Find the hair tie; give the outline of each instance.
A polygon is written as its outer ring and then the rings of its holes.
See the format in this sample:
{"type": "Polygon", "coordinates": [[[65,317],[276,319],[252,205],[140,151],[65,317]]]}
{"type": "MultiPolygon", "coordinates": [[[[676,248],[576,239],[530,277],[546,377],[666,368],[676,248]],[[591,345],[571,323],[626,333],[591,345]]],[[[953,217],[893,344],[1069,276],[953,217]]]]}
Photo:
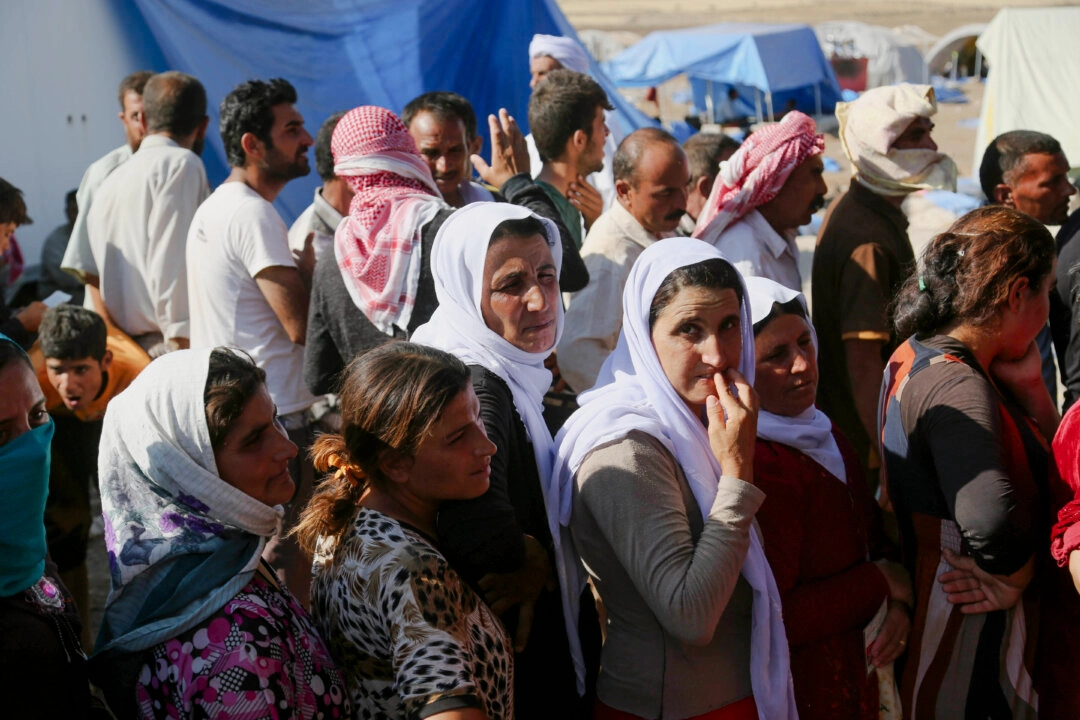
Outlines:
{"type": "Polygon", "coordinates": [[[335,479],[346,479],[350,482],[358,485],[363,484],[363,479],[351,464],[338,454],[331,454],[327,460],[328,468],[334,470],[335,479]]]}
{"type": "Polygon", "coordinates": [[[923,293],[927,292],[927,289],[924,277],[921,273],[918,277],[918,285],[919,291],[923,293]]]}

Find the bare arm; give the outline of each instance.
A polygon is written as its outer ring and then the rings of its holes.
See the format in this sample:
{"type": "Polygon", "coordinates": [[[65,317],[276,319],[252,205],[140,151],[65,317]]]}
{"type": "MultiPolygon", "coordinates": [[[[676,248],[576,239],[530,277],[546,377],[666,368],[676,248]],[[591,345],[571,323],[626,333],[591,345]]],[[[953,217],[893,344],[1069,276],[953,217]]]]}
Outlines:
{"type": "Polygon", "coordinates": [[[272,266],[263,269],[255,275],[255,279],[263,295],[273,310],[279,321],[293,343],[303,346],[306,336],[308,304],[308,294],[299,270],[295,267],[281,266],[272,266]]]}
{"type": "Polygon", "coordinates": [[[845,352],[854,403],[860,420],[874,448],[878,446],[877,424],[876,420],[878,400],[884,367],[882,352],[884,345],[883,340],[847,339],[844,343],[845,352]]]}

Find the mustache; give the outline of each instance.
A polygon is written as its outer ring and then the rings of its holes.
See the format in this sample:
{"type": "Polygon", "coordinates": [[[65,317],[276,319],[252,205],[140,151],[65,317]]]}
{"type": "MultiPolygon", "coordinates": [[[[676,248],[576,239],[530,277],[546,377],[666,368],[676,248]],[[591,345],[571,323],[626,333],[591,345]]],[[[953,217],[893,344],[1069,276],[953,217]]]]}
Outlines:
{"type": "Polygon", "coordinates": [[[685,213],[685,210],[675,210],[664,217],[664,221],[676,221],[680,220],[685,213]]]}
{"type": "Polygon", "coordinates": [[[810,208],[811,214],[815,213],[821,209],[825,206],[825,195],[818,195],[811,204],[810,208]]]}

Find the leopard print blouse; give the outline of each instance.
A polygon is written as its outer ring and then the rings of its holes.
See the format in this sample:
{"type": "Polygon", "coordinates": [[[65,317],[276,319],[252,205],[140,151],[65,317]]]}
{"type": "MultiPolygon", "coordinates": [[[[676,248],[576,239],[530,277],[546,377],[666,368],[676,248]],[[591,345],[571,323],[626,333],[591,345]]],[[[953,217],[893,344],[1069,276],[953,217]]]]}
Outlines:
{"type": "Polygon", "coordinates": [[[334,539],[321,538],[315,553],[312,592],[312,615],[349,687],[355,718],[420,718],[455,708],[480,707],[491,720],[513,719],[513,666],[509,640],[499,620],[447,563],[430,539],[414,528],[371,509],[361,508],[350,529],[335,543],[334,539]]]}

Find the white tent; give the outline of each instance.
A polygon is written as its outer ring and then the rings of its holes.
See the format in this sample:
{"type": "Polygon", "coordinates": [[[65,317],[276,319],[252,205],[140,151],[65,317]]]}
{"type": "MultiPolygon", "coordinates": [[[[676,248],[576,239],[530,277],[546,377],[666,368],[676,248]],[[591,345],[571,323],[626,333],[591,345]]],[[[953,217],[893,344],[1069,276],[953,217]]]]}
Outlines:
{"type": "Polygon", "coordinates": [[[1020,129],[1035,130],[1050,134],[1058,140],[1072,163],[1080,163],[1080,133],[1076,130],[1080,116],[1080,97],[1077,93],[1076,79],[1080,76],[1080,55],[1076,51],[1076,43],[1080,33],[1080,7],[1004,9],[998,13],[977,42],[978,49],[986,56],[989,66],[975,148],[976,165],[980,160],[989,142],[1003,132],[1020,129]]]}
{"type": "Polygon", "coordinates": [[[966,25],[956,28],[940,38],[926,54],[926,62],[931,73],[938,75],[945,75],[945,71],[952,61],[954,53],[963,51],[970,43],[974,43],[978,37],[984,33],[987,27],[987,23],[976,23],[966,25]]]}
{"type": "Polygon", "coordinates": [[[854,51],[855,57],[867,57],[867,89],[903,82],[926,83],[928,77],[926,65],[921,52],[908,38],[886,27],[870,25],[853,21],[833,21],[817,24],[814,29],[826,57],[831,57],[834,49],[844,47],[854,51]]]}

